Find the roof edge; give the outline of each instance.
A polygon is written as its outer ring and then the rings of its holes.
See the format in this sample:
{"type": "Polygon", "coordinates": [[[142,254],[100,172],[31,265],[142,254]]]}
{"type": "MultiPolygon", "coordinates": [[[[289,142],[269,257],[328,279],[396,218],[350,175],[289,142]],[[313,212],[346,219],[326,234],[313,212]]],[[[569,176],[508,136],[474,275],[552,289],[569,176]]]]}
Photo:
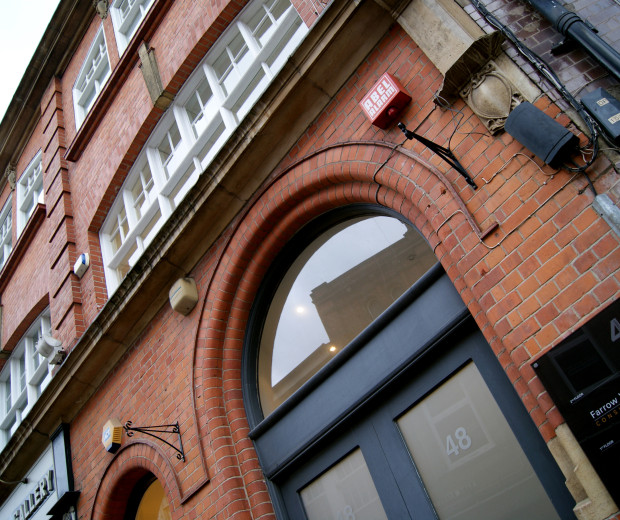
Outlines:
{"type": "Polygon", "coordinates": [[[71,57],[96,13],[91,2],[80,0],[61,0],[36,49],[17,88],[0,124],[0,189],[5,185],[7,166],[17,162],[41,115],[40,104],[43,95],[53,77],[62,75],[71,57]]]}

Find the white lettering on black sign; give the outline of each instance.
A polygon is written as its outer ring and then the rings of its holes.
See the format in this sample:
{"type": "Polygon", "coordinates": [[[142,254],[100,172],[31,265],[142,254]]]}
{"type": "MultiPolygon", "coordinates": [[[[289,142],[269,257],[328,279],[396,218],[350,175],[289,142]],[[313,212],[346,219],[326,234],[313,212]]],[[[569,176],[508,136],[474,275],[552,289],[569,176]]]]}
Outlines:
{"type": "Polygon", "coordinates": [[[585,393],[581,392],[580,393],[571,399],[570,402],[572,404],[583,397],[585,393]]]}
{"type": "Polygon", "coordinates": [[[597,426],[601,426],[620,414],[619,407],[620,409],[620,401],[617,396],[616,396],[600,407],[589,412],[593,420],[595,420],[597,426]]]}

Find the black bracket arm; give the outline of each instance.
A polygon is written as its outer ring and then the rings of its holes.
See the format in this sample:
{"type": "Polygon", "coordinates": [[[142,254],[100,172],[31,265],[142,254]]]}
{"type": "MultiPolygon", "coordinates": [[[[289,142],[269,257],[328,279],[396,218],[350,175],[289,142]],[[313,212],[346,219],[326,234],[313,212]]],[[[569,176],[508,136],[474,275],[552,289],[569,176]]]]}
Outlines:
{"type": "Polygon", "coordinates": [[[177,453],[177,459],[185,462],[185,458],[179,426],[178,422],[174,424],[153,426],[133,427],[131,421],[127,421],[124,426],[127,436],[132,437],[136,431],[153,437],[163,442],[174,449],[177,453]],[[178,448],[157,434],[157,433],[164,434],[177,434],[178,436],[179,448],[178,448]]]}
{"type": "Polygon", "coordinates": [[[465,169],[454,155],[451,150],[429,140],[407,129],[405,125],[399,121],[398,126],[408,140],[416,139],[438,155],[458,172],[474,190],[478,188],[474,181],[465,169]]]}

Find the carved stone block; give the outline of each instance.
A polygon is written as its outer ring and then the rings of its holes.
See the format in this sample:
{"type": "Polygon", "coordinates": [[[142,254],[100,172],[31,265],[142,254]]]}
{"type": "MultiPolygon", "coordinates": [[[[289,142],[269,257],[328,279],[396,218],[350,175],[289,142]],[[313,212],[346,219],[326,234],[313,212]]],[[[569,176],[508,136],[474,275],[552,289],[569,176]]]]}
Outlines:
{"type": "Polygon", "coordinates": [[[491,61],[472,77],[466,86],[460,90],[460,94],[474,112],[478,115],[482,122],[493,135],[503,129],[506,119],[513,108],[524,100],[523,96],[517,91],[505,75],[491,61]]]}

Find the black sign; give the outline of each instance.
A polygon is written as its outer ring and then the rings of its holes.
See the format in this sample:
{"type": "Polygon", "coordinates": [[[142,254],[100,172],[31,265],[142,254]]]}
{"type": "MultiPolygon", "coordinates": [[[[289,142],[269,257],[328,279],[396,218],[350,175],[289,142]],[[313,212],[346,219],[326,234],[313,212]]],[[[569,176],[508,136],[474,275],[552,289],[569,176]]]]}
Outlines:
{"type": "Polygon", "coordinates": [[[617,473],[620,466],[620,300],[618,300],[534,363],[533,367],[615,501],[620,504],[620,489],[617,485],[617,473]]]}

